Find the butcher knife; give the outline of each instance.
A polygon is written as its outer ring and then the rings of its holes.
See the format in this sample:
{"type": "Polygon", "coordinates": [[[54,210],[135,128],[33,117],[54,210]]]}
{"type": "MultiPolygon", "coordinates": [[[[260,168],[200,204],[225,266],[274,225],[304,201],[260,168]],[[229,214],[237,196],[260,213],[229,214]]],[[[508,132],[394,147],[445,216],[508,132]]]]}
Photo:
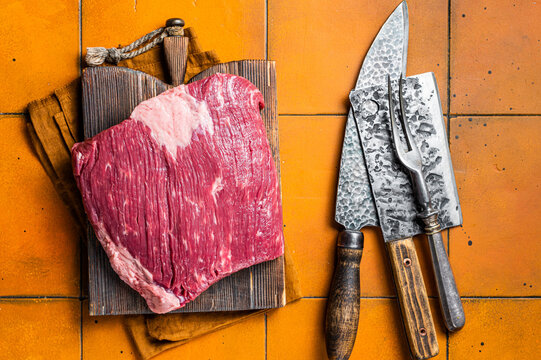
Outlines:
{"type": "MultiPolygon", "coordinates": [[[[360,279],[359,268],[363,245],[363,236],[360,230],[366,226],[379,226],[379,219],[360,140],[359,123],[351,109],[348,114],[342,150],[336,202],[335,220],[346,228],[340,233],[337,244],[337,261],[328,299],[326,319],[326,341],[327,353],[330,359],[348,359],[354,346],[358,323],[360,303],[360,279]]],[[[423,359],[435,356],[439,351],[433,322],[422,275],[412,239],[408,237],[393,241],[392,246],[388,246],[404,325],[411,353],[417,359],[423,359]]],[[[393,79],[399,79],[406,69],[408,34],[408,15],[406,2],[402,2],[387,19],[372,44],[364,60],[355,86],[356,90],[386,83],[388,75],[393,79]]],[[[367,102],[369,108],[378,104],[367,102]]]]}

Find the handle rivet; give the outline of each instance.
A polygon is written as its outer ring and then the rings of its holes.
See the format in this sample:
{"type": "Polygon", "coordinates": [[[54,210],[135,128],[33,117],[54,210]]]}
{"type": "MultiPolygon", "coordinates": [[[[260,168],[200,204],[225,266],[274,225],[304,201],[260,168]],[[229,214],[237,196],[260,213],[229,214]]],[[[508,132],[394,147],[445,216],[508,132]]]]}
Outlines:
{"type": "Polygon", "coordinates": [[[425,328],[421,328],[419,331],[419,332],[421,336],[426,336],[427,334],[427,332],[425,328]]]}
{"type": "Polygon", "coordinates": [[[362,113],[364,116],[368,116],[375,115],[379,110],[379,106],[377,102],[373,100],[365,100],[362,104],[362,113]]]}
{"type": "Polygon", "coordinates": [[[411,259],[407,258],[406,257],[403,261],[404,265],[407,267],[409,267],[411,264],[411,259]]]}

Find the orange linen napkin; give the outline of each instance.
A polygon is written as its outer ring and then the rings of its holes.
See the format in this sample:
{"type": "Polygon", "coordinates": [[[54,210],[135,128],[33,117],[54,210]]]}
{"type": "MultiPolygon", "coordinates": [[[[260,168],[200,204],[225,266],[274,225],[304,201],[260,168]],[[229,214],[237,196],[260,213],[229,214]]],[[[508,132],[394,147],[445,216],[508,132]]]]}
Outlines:
{"type": "MultiPolygon", "coordinates": [[[[273,310],[264,310],[225,312],[193,313],[180,313],[164,315],[136,316],[127,316],[125,321],[127,329],[133,340],[136,347],[143,359],[149,359],[164,351],[184,344],[197,337],[232,326],[253,316],[273,310]]],[[[285,272],[286,302],[290,303],[301,298],[300,286],[297,271],[286,243],[284,254],[285,260],[285,272]]]]}
{"type": "MultiPolygon", "coordinates": [[[[82,140],[80,79],[55,91],[53,95],[43,99],[34,101],[28,105],[29,120],[27,124],[31,141],[38,157],[60,196],[72,211],[73,216],[83,234],[83,230],[86,226],[86,219],[78,190],[72,174],[70,149],[74,143],[82,140]]],[[[194,338],[232,325],[265,311],[259,311],[174,314],[143,316],[125,316],[126,327],[143,359],[148,359],[168,349],[184,344],[194,338]]],[[[158,45],[149,51],[131,59],[121,61],[118,65],[145,72],[163,81],[167,81],[167,68],[163,54],[162,46],[158,45]]],[[[188,61],[185,82],[198,73],[218,63],[219,59],[213,51],[201,52],[193,29],[187,28],[184,35],[190,38],[188,53],[188,61]]],[[[286,243],[285,253],[286,297],[288,303],[301,297],[297,272],[286,243]]]]}

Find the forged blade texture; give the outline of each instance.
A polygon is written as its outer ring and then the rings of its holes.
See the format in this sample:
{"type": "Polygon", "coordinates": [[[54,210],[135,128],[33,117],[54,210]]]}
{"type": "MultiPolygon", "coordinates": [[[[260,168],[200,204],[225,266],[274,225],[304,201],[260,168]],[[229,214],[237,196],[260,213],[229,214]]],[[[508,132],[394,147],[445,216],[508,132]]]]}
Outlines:
{"type": "Polygon", "coordinates": [[[406,71],[408,36],[408,12],[406,2],[402,2],[393,12],[385,22],[371,46],[364,60],[356,85],[355,89],[363,88],[382,85],[387,83],[387,76],[390,76],[392,80],[398,80],[402,73],[405,77],[406,71]]]}
{"type": "MultiPolygon", "coordinates": [[[[372,189],[385,242],[410,237],[424,232],[417,218],[416,202],[407,170],[398,161],[392,144],[387,93],[387,86],[376,86],[353,91],[349,96],[359,123],[362,144],[372,189]],[[375,107],[379,108],[375,113],[370,110],[375,107]]],[[[423,172],[434,207],[439,211],[439,221],[443,229],[462,224],[462,217],[441,107],[438,90],[433,73],[426,73],[405,79],[404,87],[404,98],[407,121],[410,126],[412,134],[422,156],[423,172]]],[[[395,111],[398,111],[398,93],[392,95],[396,106],[395,111]]]]}
{"type": "MultiPolygon", "coordinates": [[[[359,230],[365,226],[378,226],[379,223],[360,141],[358,125],[351,109],[348,114],[341,158],[339,181],[338,182],[335,220],[347,229],[359,230]]],[[[401,73],[405,73],[406,67],[408,32],[408,21],[407,6],[404,1],[396,8],[383,25],[367,54],[364,61],[356,83],[356,88],[376,85],[384,81],[389,73],[395,78],[399,78],[401,73]]]]}
{"type": "Polygon", "coordinates": [[[360,142],[359,133],[352,109],[348,114],[343,144],[338,182],[337,197],[335,215],[335,220],[347,229],[354,230],[359,230],[365,226],[378,226],[378,219],[371,188],[360,142]]]}

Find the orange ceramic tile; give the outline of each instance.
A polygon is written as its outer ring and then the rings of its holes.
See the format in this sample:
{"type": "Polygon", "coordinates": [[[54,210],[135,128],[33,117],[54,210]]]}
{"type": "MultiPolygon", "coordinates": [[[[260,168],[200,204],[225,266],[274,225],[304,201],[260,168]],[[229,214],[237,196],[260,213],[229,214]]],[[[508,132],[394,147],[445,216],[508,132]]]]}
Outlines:
{"type": "MultiPolygon", "coordinates": [[[[322,299],[303,299],[284,308],[269,312],[267,330],[267,359],[272,360],[307,359],[320,360],[327,359],[326,355],[324,335],[324,321],[326,301],[322,299]]],[[[400,317],[398,303],[392,299],[361,299],[360,317],[358,331],[354,349],[350,359],[410,359],[408,347],[400,317]]],[[[435,317],[440,353],[435,359],[446,359],[446,338],[445,331],[441,325],[441,319],[436,312],[437,303],[431,302],[431,308],[435,317]]]]}
{"type": "Polygon", "coordinates": [[[79,238],[70,213],[58,195],[34,153],[27,135],[24,117],[0,116],[0,177],[2,181],[0,188],[0,207],[2,211],[0,218],[0,253],[2,257],[0,264],[0,295],[60,295],[79,296],[79,253],[78,248],[79,238]]]}
{"type": "Polygon", "coordinates": [[[539,275],[541,271],[539,232],[541,193],[539,178],[541,159],[539,155],[539,140],[541,136],[540,117],[476,117],[451,119],[451,150],[464,221],[463,227],[451,230],[451,260],[457,279],[457,283],[462,295],[489,296],[541,296],[541,285],[539,275]]]}
{"type": "MultiPolygon", "coordinates": [[[[380,28],[399,2],[395,1],[351,1],[347,0],[331,1],[313,0],[308,6],[306,2],[280,0],[270,0],[269,5],[269,58],[277,61],[278,93],[278,105],[279,113],[292,114],[345,114],[349,106],[348,94],[354,86],[364,57],[380,28]]],[[[435,72],[440,86],[442,98],[446,100],[447,76],[447,13],[448,5],[447,1],[439,0],[430,2],[409,2],[410,36],[408,57],[409,61],[408,75],[431,71],[435,72]]]]}
{"type": "Polygon", "coordinates": [[[541,359],[541,328],[538,323],[541,316],[541,299],[471,299],[463,301],[466,315],[466,324],[463,329],[449,335],[449,360],[469,359],[528,360],[541,359]]]}
{"type": "MultiPolygon", "coordinates": [[[[305,296],[327,296],[328,289],[334,265],[334,254],[339,225],[334,222],[334,213],[337,179],[345,120],[345,117],[327,117],[281,116],[280,121],[280,148],[285,235],[287,241],[293,252],[305,296]]],[[[368,285],[365,281],[372,281],[377,289],[388,289],[388,280],[382,272],[374,274],[374,267],[381,268],[381,258],[370,244],[376,243],[378,239],[374,229],[365,232],[367,245],[361,268],[363,276],[363,295],[368,285]]]]}
{"type": "MultiPolygon", "coordinates": [[[[337,237],[341,227],[334,220],[334,212],[339,163],[346,117],[332,116],[280,116],[280,147],[285,234],[286,239],[293,252],[305,296],[327,296],[330,281],[334,267],[334,257],[337,237]]],[[[390,296],[395,294],[391,271],[382,237],[380,231],[374,228],[362,229],[365,236],[365,244],[361,268],[361,296],[390,296]]],[[[433,279],[428,247],[424,237],[416,241],[418,253],[422,265],[429,294],[434,295],[433,279]]]]}
{"type": "Polygon", "coordinates": [[[93,317],[89,316],[88,307],[88,300],[82,303],[83,309],[83,325],[82,329],[83,339],[83,359],[112,359],[116,358],[127,359],[138,359],[138,354],[125,328],[123,316],[97,316],[93,317]]]}
{"type": "MultiPolygon", "coordinates": [[[[157,360],[190,359],[218,359],[222,360],[235,359],[263,359],[265,351],[265,316],[261,314],[233,326],[195,339],[181,346],[168,350],[153,358],[157,360]]],[[[89,317],[88,312],[88,304],[86,300],[83,304],[83,359],[111,359],[115,358],[126,359],[139,359],[138,353],[124,326],[124,316],[103,316],[89,317]]]]}
{"type": "Polygon", "coordinates": [[[0,76],[2,83],[0,90],[0,112],[22,112],[30,101],[47,96],[57,88],[66,84],[77,77],[79,69],[79,42],[78,7],[77,1],[51,0],[53,1],[2,1],[0,16],[0,76]]]}
{"type": "Polygon", "coordinates": [[[279,118],[281,174],[284,216],[284,235],[293,252],[305,296],[326,296],[329,281],[332,274],[333,254],[339,227],[334,221],[334,205],[341,146],[345,121],[345,117],[303,117],[283,116],[279,118]]]}
{"type": "Polygon", "coordinates": [[[451,22],[451,93],[451,112],[457,114],[498,114],[502,113],[533,114],[541,114],[541,104],[538,100],[541,96],[541,74],[538,68],[541,42],[541,25],[538,20],[541,16],[541,7],[534,1],[463,1],[454,0],[451,4],[452,13],[451,22]]]}
{"type": "Polygon", "coordinates": [[[171,349],[156,357],[156,360],[199,359],[241,360],[265,359],[265,316],[262,314],[228,328],[197,338],[182,346],[171,349]]]}
{"type": "Polygon", "coordinates": [[[80,359],[80,302],[76,300],[57,299],[53,300],[38,300],[24,299],[20,300],[10,299],[0,299],[0,317],[1,321],[0,332],[0,357],[4,359],[80,359]]]}
{"type": "Polygon", "coordinates": [[[215,49],[221,60],[226,61],[265,57],[265,2],[261,0],[237,0],[225,2],[218,2],[210,0],[178,1],[169,0],[149,1],[122,0],[118,1],[98,0],[91,0],[82,2],[83,26],[83,48],[94,46],[114,47],[120,44],[126,45],[157,28],[163,26],[168,18],[177,17],[184,19],[187,27],[192,27],[196,30],[203,50],[215,49]]]}
{"type": "Polygon", "coordinates": [[[436,78],[442,103],[443,112],[447,113],[448,79],[448,1],[440,0],[434,1],[407,1],[409,12],[409,20],[410,24],[409,33],[408,61],[407,76],[429,72],[433,72],[436,78]]]}

